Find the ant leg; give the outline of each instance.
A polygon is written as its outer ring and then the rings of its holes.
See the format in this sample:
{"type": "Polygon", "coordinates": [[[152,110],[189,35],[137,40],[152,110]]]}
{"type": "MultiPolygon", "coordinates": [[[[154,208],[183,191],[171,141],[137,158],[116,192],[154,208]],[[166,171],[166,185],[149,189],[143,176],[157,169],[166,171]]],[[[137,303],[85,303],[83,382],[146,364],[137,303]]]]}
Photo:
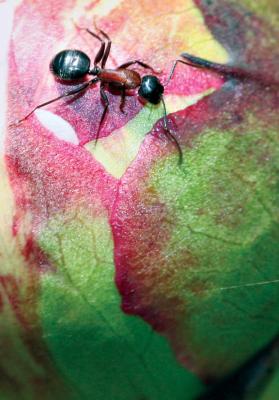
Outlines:
{"type": "Polygon", "coordinates": [[[96,136],[95,141],[95,146],[96,146],[99,136],[100,131],[104,120],[108,109],[109,103],[109,101],[105,92],[103,88],[103,87],[102,83],[100,87],[100,92],[101,98],[104,103],[104,108],[99,125],[96,136]]]}
{"type": "Polygon", "coordinates": [[[98,52],[95,57],[94,62],[94,66],[96,66],[102,59],[104,55],[105,51],[106,44],[105,41],[96,34],[95,33],[88,29],[85,30],[91,35],[96,38],[101,42],[101,46],[98,52]]]}
{"type": "Polygon", "coordinates": [[[107,46],[103,56],[102,62],[101,63],[101,67],[104,68],[105,68],[106,62],[110,53],[111,45],[111,40],[109,36],[103,31],[99,29],[98,29],[101,34],[107,39],[107,46]]]}
{"type": "Polygon", "coordinates": [[[92,36],[97,39],[101,42],[101,45],[99,50],[95,57],[94,62],[94,66],[95,66],[102,60],[105,50],[106,43],[105,42],[102,38],[87,28],[85,28],[79,27],[76,23],[75,26],[78,30],[84,30],[92,36]]]}
{"type": "Polygon", "coordinates": [[[164,117],[163,115],[164,126],[165,132],[167,137],[173,142],[177,149],[179,154],[179,157],[178,164],[181,165],[183,160],[183,155],[182,150],[179,143],[175,137],[171,132],[168,125],[167,115],[165,102],[163,98],[163,96],[161,100],[163,105],[164,111],[164,117]]]}
{"type": "Polygon", "coordinates": [[[102,30],[97,27],[96,21],[94,21],[94,25],[96,30],[101,34],[104,36],[107,41],[107,46],[104,53],[101,63],[101,67],[104,68],[110,52],[111,46],[111,40],[109,36],[102,30]]]}
{"type": "Polygon", "coordinates": [[[177,60],[174,61],[173,65],[168,78],[167,81],[166,85],[168,85],[168,84],[172,78],[176,67],[178,63],[181,63],[186,65],[193,66],[190,62],[188,62],[177,59],[177,60]]]}
{"type": "Polygon", "coordinates": [[[161,71],[155,71],[152,67],[145,63],[139,60],[134,60],[132,61],[131,61],[124,63],[117,67],[117,69],[124,68],[124,69],[134,64],[137,64],[147,69],[150,69],[153,73],[157,73],[161,71]]]}
{"type": "Polygon", "coordinates": [[[30,117],[36,110],[50,104],[59,100],[63,98],[77,94],[85,90],[91,85],[100,80],[97,78],[95,78],[91,80],[78,87],[68,92],[53,99],[43,103],[37,106],[23,118],[14,123],[10,125],[16,125],[24,121],[30,117]]]}
{"type": "Polygon", "coordinates": [[[121,88],[121,97],[120,110],[123,114],[124,112],[125,98],[126,96],[125,87],[124,84],[121,88]]]}
{"type": "Polygon", "coordinates": [[[94,65],[95,65],[101,61],[101,67],[104,68],[108,57],[110,52],[111,46],[111,40],[107,34],[102,30],[98,28],[95,21],[94,22],[95,29],[107,39],[107,46],[105,49],[105,41],[100,38],[100,36],[99,36],[88,29],[86,29],[87,32],[102,42],[101,48],[96,56],[94,61],[94,65]]]}
{"type": "MultiPolygon", "coordinates": [[[[107,41],[107,46],[105,50],[101,60],[98,61],[101,61],[101,67],[104,68],[110,52],[111,46],[111,40],[110,38],[104,31],[97,27],[96,21],[94,19],[94,25],[96,30],[101,34],[102,34],[107,41]]],[[[98,36],[93,34],[95,37],[98,36]]],[[[87,31],[89,31],[88,28],[87,31]]],[[[90,33],[92,34],[92,32],[90,33]]]]}

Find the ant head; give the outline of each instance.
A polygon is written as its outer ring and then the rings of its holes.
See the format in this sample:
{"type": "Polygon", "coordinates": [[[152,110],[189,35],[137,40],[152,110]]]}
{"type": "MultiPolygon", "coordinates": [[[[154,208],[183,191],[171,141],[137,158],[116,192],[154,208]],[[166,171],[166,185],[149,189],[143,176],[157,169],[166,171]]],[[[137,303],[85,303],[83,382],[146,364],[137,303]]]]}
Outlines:
{"type": "Polygon", "coordinates": [[[50,64],[50,69],[53,74],[58,78],[62,80],[74,80],[84,78],[88,74],[90,67],[90,60],[88,56],[84,52],[77,50],[63,50],[57,54],[52,60],[50,64]]]}
{"type": "Polygon", "coordinates": [[[161,101],[163,92],[164,92],[164,88],[157,77],[153,75],[147,75],[142,78],[140,87],[138,93],[142,98],[153,104],[157,104],[161,101]]]}

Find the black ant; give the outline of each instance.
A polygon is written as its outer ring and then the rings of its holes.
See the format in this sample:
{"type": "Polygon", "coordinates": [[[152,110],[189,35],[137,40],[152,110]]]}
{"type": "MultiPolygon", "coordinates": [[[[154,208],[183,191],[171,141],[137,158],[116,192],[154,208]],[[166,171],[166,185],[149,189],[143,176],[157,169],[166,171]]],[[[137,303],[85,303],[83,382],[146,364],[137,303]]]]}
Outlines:
{"type": "MultiPolygon", "coordinates": [[[[115,69],[109,69],[105,68],[106,62],[110,53],[111,45],[111,41],[108,35],[100,29],[96,29],[107,41],[107,43],[98,35],[88,29],[84,29],[91,35],[101,42],[101,46],[94,59],[94,65],[92,69],[90,67],[91,62],[89,57],[83,52],[79,50],[64,50],[55,55],[50,64],[50,69],[54,76],[62,81],[72,81],[83,79],[88,75],[93,75],[95,77],[76,88],[64,94],[37,106],[28,114],[16,123],[20,123],[25,120],[39,108],[45,106],[63,98],[77,94],[86,90],[95,83],[100,82],[100,92],[101,98],[104,104],[104,108],[96,135],[95,143],[97,142],[100,130],[108,109],[109,102],[103,87],[107,84],[111,87],[117,88],[121,90],[121,99],[120,110],[123,112],[126,90],[139,88],[138,93],[140,97],[152,104],[158,104],[162,102],[164,110],[163,118],[165,133],[178,149],[179,157],[179,164],[182,164],[183,156],[181,148],[177,140],[170,130],[168,125],[166,107],[163,96],[164,88],[159,79],[154,75],[146,75],[142,77],[134,70],[127,68],[132,65],[137,64],[155,73],[154,69],[147,64],[139,60],[129,61],[119,66],[115,69]]],[[[178,59],[174,61],[167,83],[167,85],[174,73],[176,67],[178,63],[185,64],[194,67],[212,70],[223,75],[228,78],[233,77],[237,79],[247,79],[260,81],[264,84],[271,83],[260,74],[241,68],[224,64],[220,64],[203,59],[183,52],[181,56],[184,60],[178,59]]]]}
{"type": "Polygon", "coordinates": [[[83,52],[79,50],[64,50],[55,55],[50,64],[50,69],[54,76],[62,81],[73,81],[83,79],[88,75],[93,75],[94,78],[84,83],[78,87],[64,94],[37,106],[23,118],[16,123],[20,123],[25,120],[38,109],[63,98],[77,94],[86,90],[95,83],[100,82],[100,95],[104,105],[104,109],[100,121],[95,141],[95,144],[98,139],[100,130],[108,109],[109,102],[103,87],[107,84],[111,87],[117,88],[121,90],[121,99],[120,110],[123,111],[125,100],[125,90],[138,88],[138,95],[148,102],[155,105],[162,102],[164,110],[164,114],[163,118],[165,133],[177,148],[179,155],[179,164],[181,164],[183,156],[182,151],[178,142],[171,132],[168,126],[166,107],[163,97],[164,87],[155,75],[146,75],[142,77],[134,70],[127,68],[132,65],[137,64],[155,73],[154,69],[147,64],[139,60],[129,61],[119,66],[115,69],[109,69],[105,68],[106,62],[110,53],[111,45],[111,41],[108,35],[103,31],[98,28],[98,35],[88,29],[84,29],[91,35],[100,41],[101,45],[94,59],[93,68],[90,68],[91,61],[89,57],[83,52]],[[101,34],[107,41],[100,37],[101,34]]]}

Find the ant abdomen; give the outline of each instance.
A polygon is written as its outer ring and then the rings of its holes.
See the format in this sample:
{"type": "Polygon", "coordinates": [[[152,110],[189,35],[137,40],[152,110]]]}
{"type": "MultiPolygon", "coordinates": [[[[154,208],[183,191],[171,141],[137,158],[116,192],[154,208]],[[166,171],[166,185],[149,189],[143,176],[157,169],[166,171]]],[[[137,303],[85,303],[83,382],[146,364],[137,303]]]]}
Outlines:
{"type": "Polygon", "coordinates": [[[88,56],[83,52],[79,50],[63,50],[57,54],[52,60],[50,64],[50,69],[53,74],[58,78],[62,80],[74,80],[84,78],[88,73],[90,69],[90,60],[88,56]]]}

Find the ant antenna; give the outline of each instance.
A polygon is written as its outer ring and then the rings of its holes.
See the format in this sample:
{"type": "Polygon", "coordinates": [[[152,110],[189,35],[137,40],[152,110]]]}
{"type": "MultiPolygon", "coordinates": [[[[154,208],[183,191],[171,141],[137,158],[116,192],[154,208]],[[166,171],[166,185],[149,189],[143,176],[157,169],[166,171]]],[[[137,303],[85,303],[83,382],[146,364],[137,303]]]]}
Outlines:
{"type": "Polygon", "coordinates": [[[166,105],[163,96],[162,96],[161,100],[163,105],[164,111],[163,122],[164,120],[164,128],[166,135],[173,143],[176,147],[178,151],[179,155],[178,165],[181,166],[181,165],[183,161],[183,155],[182,150],[179,143],[175,137],[172,133],[169,127],[167,118],[167,114],[166,105]]]}

